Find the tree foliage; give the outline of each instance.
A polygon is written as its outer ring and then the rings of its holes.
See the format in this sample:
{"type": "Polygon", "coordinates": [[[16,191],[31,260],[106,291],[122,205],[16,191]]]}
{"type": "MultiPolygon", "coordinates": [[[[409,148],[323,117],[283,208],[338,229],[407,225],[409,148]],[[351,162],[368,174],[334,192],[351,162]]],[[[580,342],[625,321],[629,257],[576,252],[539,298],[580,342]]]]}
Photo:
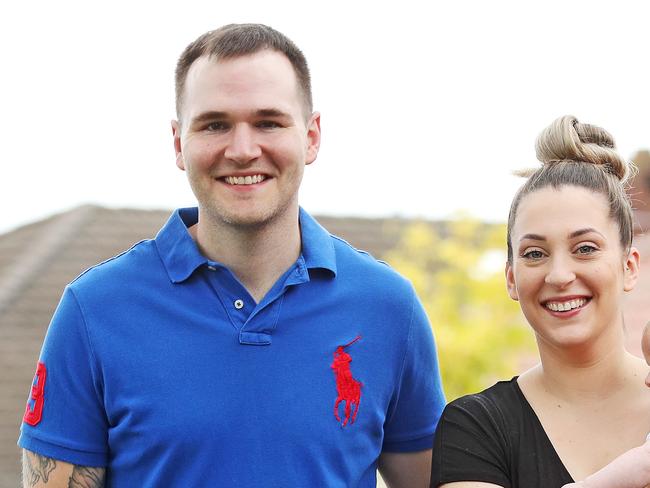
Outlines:
{"type": "Polygon", "coordinates": [[[505,225],[487,225],[464,215],[439,228],[423,222],[410,225],[403,234],[397,246],[383,257],[395,268],[412,281],[427,311],[435,334],[444,386],[448,400],[484,389],[500,379],[508,379],[516,373],[523,361],[534,357],[534,340],[517,304],[507,295],[503,270],[506,258],[505,247],[505,225]]]}

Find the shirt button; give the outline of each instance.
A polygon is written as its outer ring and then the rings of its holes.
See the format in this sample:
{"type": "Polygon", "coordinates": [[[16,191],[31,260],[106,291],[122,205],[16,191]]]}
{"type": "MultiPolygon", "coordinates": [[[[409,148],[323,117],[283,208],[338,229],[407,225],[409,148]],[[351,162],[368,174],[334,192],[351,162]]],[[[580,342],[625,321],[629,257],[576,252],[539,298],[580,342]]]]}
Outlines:
{"type": "Polygon", "coordinates": [[[216,267],[211,265],[208,265],[207,268],[212,271],[216,271],[216,267]]]}
{"type": "Polygon", "coordinates": [[[240,299],[236,299],[234,303],[235,308],[238,309],[238,310],[243,308],[244,306],[244,302],[240,299]]]}

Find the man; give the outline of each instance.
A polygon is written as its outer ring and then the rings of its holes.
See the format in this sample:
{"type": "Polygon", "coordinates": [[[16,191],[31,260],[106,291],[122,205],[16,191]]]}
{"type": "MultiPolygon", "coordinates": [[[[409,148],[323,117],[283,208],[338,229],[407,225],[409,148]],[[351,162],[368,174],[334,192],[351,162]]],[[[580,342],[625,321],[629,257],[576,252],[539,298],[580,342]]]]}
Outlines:
{"type": "Polygon", "coordinates": [[[178,209],[154,240],[143,241],[121,255],[88,270],[68,286],[49,327],[26,412],[19,443],[24,449],[25,486],[97,486],[374,487],[377,464],[390,487],[428,486],[432,437],[443,403],[433,339],[426,317],[409,283],[386,266],[327,233],[298,204],[298,191],[305,166],[315,161],[320,143],[320,115],[312,110],[309,72],[303,54],[284,35],[264,25],[229,25],[201,36],[182,53],[176,72],[177,117],[172,126],[177,167],[186,172],[199,209],[178,209]]]}

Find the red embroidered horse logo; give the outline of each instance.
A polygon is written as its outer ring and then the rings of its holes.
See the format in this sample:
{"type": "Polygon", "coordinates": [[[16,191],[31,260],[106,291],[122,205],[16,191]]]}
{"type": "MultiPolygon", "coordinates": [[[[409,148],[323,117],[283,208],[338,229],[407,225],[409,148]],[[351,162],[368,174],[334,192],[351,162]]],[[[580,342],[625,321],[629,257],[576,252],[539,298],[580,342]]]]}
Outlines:
{"type": "Polygon", "coordinates": [[[344,427],[348,422],[354,423],[358,412],[361,393],[362,383],[354,379],[350,369],[350,364],[353,358],[343,350],[362,338],[358,336],[353,340],[344,346],[338,346],[334,353],[334,360],[330,367],[334,370],[338,395],[334,407],[334,415],[337,421],[342,422],[337,409],[340,403],[345,401],[345,406],[344,411],[345,417],[342,424],[344,427]],[[352,405],[356,406],[352,414],[352,405]]]}

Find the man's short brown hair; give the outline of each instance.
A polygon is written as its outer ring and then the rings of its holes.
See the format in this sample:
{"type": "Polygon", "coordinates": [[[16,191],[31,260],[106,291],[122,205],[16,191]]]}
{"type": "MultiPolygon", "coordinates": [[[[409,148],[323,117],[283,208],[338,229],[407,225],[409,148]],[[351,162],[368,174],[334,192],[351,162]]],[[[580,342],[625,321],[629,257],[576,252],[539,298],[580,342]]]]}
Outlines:
{"type": "Polygon", "coordinates": [[[203,56],[213,57],[217,61],[256,53],[263,50],[268,49],[282,53],[287,57],[293,67],[302,94],[306,118],[310,115],[313,109],[310,74],[305,56],[297,46],[283,34],[268,26],[261,24],[229,24],[212,31],[206,32],[185,48],[177,63],[175,75],[176,110],[179,121],[181,112],[185,84],[188,72],[194,61],[203,56]]]}

